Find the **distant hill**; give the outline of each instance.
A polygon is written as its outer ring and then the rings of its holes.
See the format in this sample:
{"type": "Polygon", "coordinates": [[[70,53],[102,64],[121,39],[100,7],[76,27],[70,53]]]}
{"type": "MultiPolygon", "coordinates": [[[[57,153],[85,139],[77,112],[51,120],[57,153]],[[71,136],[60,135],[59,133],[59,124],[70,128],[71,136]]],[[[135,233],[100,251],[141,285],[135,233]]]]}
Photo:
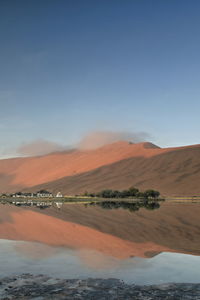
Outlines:
{"type": "Polygon", "coordinates": [[[200,145],[172,148],[161,148],[151,143],[141,143],[135,144],[121,141],[93,150],[75,150],[53,153],[48,155],[37,157],[19,158],[0,160],[0,192],[12,192],[22,190],[27,190],[34,191],[41,188],[44,188],[54,192],[60,191],[65,194],[75,194],[82,193],[86,191],[93,192],[108,188],[117,189],[124,189],[134,185],[142,190],[150,188],[157,189],[164,195],[170,196],[193,195],[200,195],[200,145]]]}

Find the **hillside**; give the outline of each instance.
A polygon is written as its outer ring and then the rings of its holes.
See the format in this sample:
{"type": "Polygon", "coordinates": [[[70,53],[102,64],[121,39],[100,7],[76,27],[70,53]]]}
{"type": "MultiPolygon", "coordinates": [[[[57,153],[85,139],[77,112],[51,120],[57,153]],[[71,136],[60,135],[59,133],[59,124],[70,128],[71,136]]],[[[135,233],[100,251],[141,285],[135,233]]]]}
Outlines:
{"type": "Polygon", "coordinates": [[[158,190],[165,195],[200,195],[200,187],[198,183],[200,179],[200,145],[172,148],[166,148],[162,149],[150,143],[145,143],[133,144],[126,142],[118,142],[93,150],[76,150],[54,153],[39,157],[20,158],[14,159],[0,160],[0,192],[9,192],[21,190],[36,190],[40,188],[45,188],[55,192],[60,191],[65,194],[74,194],[81,193],[85,191],[98,191],[106,188],[119,189],[124,189],[133,185],[141,189],[153,188],[158,190]]]}

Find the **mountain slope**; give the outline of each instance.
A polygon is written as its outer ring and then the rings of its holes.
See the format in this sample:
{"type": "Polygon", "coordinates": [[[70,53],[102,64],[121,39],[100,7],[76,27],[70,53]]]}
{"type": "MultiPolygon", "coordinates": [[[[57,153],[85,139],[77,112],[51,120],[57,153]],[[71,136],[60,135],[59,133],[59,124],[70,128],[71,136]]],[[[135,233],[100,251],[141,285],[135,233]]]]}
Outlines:
{"type": "Polygon", "coordinates": [[[130,144],[126,142],[118,142],[93,150],[73,150],[49,154],[44,156],[36,157],[18,158],[12,159],[0,160],[0,191],[8,191],[21,189],[23,187],[27,187],[44,183],[50,181],[56,180],[65,176],[71,176],[89,171],[99,167],[119,161],[123,159],[135,156],[142,155],[146,156],[153,155],[162,150],[149,143],[134,144],[130,144]]]}
{"type": "Polygon", "coordinates": [[[56,181],[35,187],[35,189],[42,188],[50,189],[55,192],[59,190],[66,194],[71,194],[82,193],[86,191],[94,192],[109,188],[114,189],[123,189],[128,188],[133,185],[143,190],[150,188],[159,190],[163,195],[176,196],[186,195],[191,196],[196,195],[200,195],[200,146],[194,146],[192,147],[178,148],[174,150],[149,157],[133,157],[105,166],[96,169],[91,171],[73,176],[68,176],[56,181]]]}
{"type": "Polygon", "coordinates": [[[95,150],[85,151],[76,150],[50,154],[45,156],[2,160],[0,162],[0,192],[8,192],[22,190],[36,190],[40,188],[45,188],[55,192],[60,191],[65,194],[74,194],[81,193],[87,190],[92,192],[108,188],[117,189],[124,189],[133,185],[141,189],[146,189],[151,188],[158,189],[163,195],[200,195],[200,189],[199,185],[200,177],[200,145],[174,148],[168,148],[162,149],[150,143],[145,143],[133,144],[125,142],[119,142],[99,148],[95,150]]]}

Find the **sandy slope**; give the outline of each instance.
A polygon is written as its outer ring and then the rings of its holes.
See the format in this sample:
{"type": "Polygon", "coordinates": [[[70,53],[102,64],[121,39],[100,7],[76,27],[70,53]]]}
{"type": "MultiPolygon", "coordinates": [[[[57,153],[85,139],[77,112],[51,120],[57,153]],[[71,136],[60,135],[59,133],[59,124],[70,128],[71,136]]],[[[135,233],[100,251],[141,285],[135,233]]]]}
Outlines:
{"type": "Polygon", "coordinates": [[[72,176],[68,176],[55,181],[51,182],[35,187],[34,189],[44,188],[49,189],[55,192],[60,190],[65,194],[71,194],[82,193],[86,191],[93,192],[108,188],[109,189],[124,189],[134,185],[135,186],[142,190],[152,188],[160,191],[163,196],[191,196],[200,195],[200,147],[198,144],[197,146],[172,149],[159,153],[146,157],[142,156],[132,157],[90,171],[72,176]]]}
{"type": "Polygon", "coordinates": [[[142,155],[147,156],[154,155],[162,150],[158,148],[149,148],[149,144],[139,144],[131,145],[126,142],[119,142],[102,147],[95,150],[73,150],[51,154],[39,157],[20,158],[12,159],[0,160],[0,167],[1,181],[3,181],[0,187],[7,190],[13,186],[21,187],[22,186],[32,186],[38,184],[43,183],[61,178],[65,176],[70,176],[86,172],[102,166],[130,157],[142,155]]]}
{"type": "Polygon", "coordinates": [[[36,189],[43,187],[47,188],[56,192],[59,190],[64,193],[80,193],[86,190],[91,191],[96,191],[105,188],[115,188],[122,189],[134,185],[142,189],[149,188],[155,188],[168,195],[183,194],[189,195],[196,194],[200,194],[200,188],[197,183],[200,176],[200,145],[186,147],[161,149],[149,143],[130,144],[126,142],[118,142],[93,150],[74,150],[46,155],[47,156],[0,160],[0,192],[6,192],[22,190],[22,189],[36,186],[36,189]]]}

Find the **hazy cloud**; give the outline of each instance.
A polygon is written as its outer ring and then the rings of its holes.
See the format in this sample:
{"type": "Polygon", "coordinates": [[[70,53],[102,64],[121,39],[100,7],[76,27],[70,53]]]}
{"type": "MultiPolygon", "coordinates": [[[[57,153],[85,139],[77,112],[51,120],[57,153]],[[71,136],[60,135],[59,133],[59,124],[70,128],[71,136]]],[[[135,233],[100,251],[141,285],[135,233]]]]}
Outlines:
{"type": "Polygon", "coordinates": [[[135,143],[137,143],[151,140],[151,136],[145,132],[125,132],[103,131],[94,131],[96,132],[91,132],[84,137],[77,145],[68,146],[59,144],[54,142],[43,139],[38,139],[33,141],[29,143],[24,143],[16,149],[4,149],[4,151],[0,149],[0,154],[1,154],[0,158],[4,158],[28,156],[38,156],[47,154],[57,152],[68,150],[73,148],[77,148],[82,150],[91,149],[95,149],[103,146],[107,144],[113,143],[119,141],[129,141],[135,143]]]}
{"type": "Polygon", "coordinates": [[[78,148],[83,149],[95,149],[102,146],[107,144],[112,143],[119,141],[130,141],[134,143],[137,143],[146,141],[150,139],[150,135],[148,133],[144,132],[122,132],[102,131],[95,131],[97,132],[92,132],[85,136],[78,145],[78,148]]]}
{"type": "Polygon", "coordinates": [[[46,154],[59,151],[63,151],[67,148],[63,146],[54,142],[49,141],[41,139],[39,139],[29,143],[27,143],[22,145],[17,149],[17,153],[24,156],[37,156],[46,154]]]}

